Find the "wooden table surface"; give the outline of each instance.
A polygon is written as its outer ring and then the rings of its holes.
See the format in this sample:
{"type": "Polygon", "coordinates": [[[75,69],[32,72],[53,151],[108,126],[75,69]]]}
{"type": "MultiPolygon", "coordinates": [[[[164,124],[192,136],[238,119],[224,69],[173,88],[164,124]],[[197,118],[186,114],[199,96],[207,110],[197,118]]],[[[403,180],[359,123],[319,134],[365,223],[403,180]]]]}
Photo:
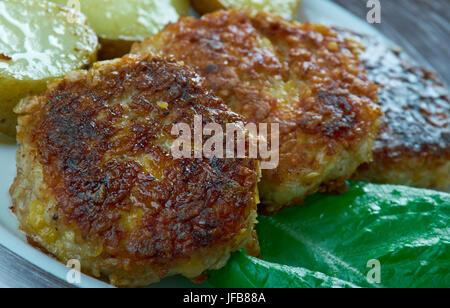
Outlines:
{"type": "MultiPolygon", "coordinates": [[[[450,0],[380,0],[381,6],[381,24],[375,24],[374,27],[400,46],[414,59],[423,65],[438,73],[442,80],[450,86],[450,0]]],[[[365,19],[369,9],[366,6],[368,0],[331,0],[344,7],[358,17],[365,19]]]]}
{"type": "MultiPolygon", "coordinates": [[[[437,71],[447,85],[450,85],[450,76],[449,53],[448,47],[450,38],[450,0],[380,0],[382,8],[381,24],[374,26],[381,32],[395,42],[420,63],[437,71]]],[[[0,287],[70,287],[71,285],[48,274],[44,271],[36,267],[4,248],[0,245],[0,287]]],[[[366,6],[367,0],[332,0],[365,20],[368,10],[366,6]]]]}

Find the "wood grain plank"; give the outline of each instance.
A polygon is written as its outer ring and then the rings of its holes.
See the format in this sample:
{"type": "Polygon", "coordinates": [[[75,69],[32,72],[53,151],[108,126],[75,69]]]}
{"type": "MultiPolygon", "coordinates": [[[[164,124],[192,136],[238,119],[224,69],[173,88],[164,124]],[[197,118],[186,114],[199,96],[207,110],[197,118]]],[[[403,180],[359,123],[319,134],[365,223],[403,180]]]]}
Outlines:
{"type": "MultiPolygon", "coordinates": [[[[410,56],[423,65],[438,73],[438,74],[447,85],[450,85],[450,53],[449,49],[450,39],[450,0],[380,0],[381,6],[381,24],[374,25],[377,29],[404,49],[410,56]]],[[[366,20],[368,9],[366,5],[368,0],[332,0],[361,18],[366,20]]]]}
{"type": "Polygon", "coordinates": [[[42,288],[73,288],[74,286],[53,276],[50,274],[33,265],[27,261],[13,253],[4,247],[0,245],[0,288],[29,288],[33,287],[42,288]]]}

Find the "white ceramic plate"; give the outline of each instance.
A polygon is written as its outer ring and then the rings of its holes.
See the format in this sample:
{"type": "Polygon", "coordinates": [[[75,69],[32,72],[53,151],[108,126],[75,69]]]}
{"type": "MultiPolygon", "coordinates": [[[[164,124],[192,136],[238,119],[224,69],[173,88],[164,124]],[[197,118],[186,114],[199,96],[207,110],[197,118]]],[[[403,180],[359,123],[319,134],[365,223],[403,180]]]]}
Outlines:
{"type": "MultiPolygon", "coordinates": [[[[16,172],[15,155],[17,147],[15,146],[0,144],[0,160],[2,168],[0,176],[0,244],[9,249],[18,255],[55,276],[61,279],[65,280],[68,269],[62,264],[27,244],[25,237],[18,229],[18,223],[16,218],[9,210],[11,203],[8,191],[13,181],[16,172]]],[[[327,0],[303,0],[301,11],[299,12],[298,19],[302,21],[309,21],[355,29],[359,32],[381,36],[381,34],[365,21],[356,17],[339,6],[327,0]]],[[[188,286],[187,280],[180,277],[176,277],[167,279],[152,287],[179,287],[188,286]]],[[[108,287],[109,285],[87,276],[82,275],[80,287],[108,287]]]]}

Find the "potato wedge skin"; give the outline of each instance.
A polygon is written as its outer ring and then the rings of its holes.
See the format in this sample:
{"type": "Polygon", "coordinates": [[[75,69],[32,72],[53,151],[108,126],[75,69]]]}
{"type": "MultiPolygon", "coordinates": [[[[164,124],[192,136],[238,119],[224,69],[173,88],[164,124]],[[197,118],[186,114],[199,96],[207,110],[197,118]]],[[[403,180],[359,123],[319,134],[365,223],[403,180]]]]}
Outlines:
{"type": "Polygon", "coordinates": [[[109,60],[119,58],[125,55],[130,52],[131,46],[137,41],[122,40],[120,39],[114,40],[99,38],[99,40],[101,47],[98,54],[98,61],[109,60]]]}
{"type": "Polygon", "coordinates": [[[220,0],[191,0],[191,3],[194,9],[201,14],[205,14],[211,12],[218,11],[216,10],[226,9],[226,8],[220,0]]]}
{"type": "Polygon", "coordinates": [[[0,131],[4,136],[0,142],[14,141],[16,130],[17,117],[13,110],[19,101],[26,96],[35,95],[45,91],[46,87],[46,80],[40,80],[34,81],[30,80],[26,81],[18,80],[10,78],[5,78],[0,80],[0,131]]]}
{"type": "Polygon", "coordinates": [[[202,14],[208,13],[222,9],[228,9],[232,8],[239,9],[247,9],[259,11],[264,10],[270,11],[276,13],[289,20],[293,20],[295,17],[301,4],[301,0],[231,0],[191,0],[191,2],[196,11],[202,14]]]}
{"type": "Polygon", "coordinates": [[[1,141],[9,140],[13,141],[16,134],[16,127],[17,117],[12,110],[20,100],[30,95],[37,95],[45,90],[47,82],[56,78],[60,77],[73,70],[81,68],[95,61],[97,57],[98,41],[96,34],[87,24],[86,17],[72,10],[64,9],[52,3],[36,0],[25,0],[21,1],[5,0],[0,3],[0,26],[2,30],[0,34],[0,127],[1,141]]]}

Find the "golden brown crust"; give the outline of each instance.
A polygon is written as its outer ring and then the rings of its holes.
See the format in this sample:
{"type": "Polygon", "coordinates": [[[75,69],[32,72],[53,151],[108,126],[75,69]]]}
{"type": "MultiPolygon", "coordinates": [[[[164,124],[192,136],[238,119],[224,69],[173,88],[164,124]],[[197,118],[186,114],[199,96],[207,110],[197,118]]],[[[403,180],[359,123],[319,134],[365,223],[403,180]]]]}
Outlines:
{"type": "MultiPolygon", "coordinates": [[[[100,260],[116,260],[121,273],[115,284],[140,284],[152,281],[138,276],[133,280],[134,271],[155,271],[159,277],[177,273],[173,268],[196,262],[192,275],[199,275],[197,268],[206,269],[215,265],[232,251],[241,248],[250,237],[254,225],[257,199],[258,163],[250,159],[173,159],[168,145],[176,138],[170,135],[174,123],[193,124],[194,115],[202,115],[204,124],[237,122],[242,120],[240,116],[227,110],[223,102],[204,89],[201,78],[186,67],[167,60],[131,56],[118,60],[98,64],[89,72],[77,72],[54,84],[45,94],[19,106],[17,111],[27,114],[20,118],[19,140],[23,147],[18,155],[18,176],[11,190],[11,194],[23,217],[19,217],[25,231],[34,232],[27,221],[27,206],[35,200],[45,204],[55,203],[54,207],[46,205],[45,214],[54,217],[50,228],[75,232],[78,241],[101,243],[100,260]],[[45,189],[23,186],[26,177],[23,173],[35,174],[42,172],[42,185],[45,189]],[[30,167],[23,161],[31,157],[34,165],[30,167]],[[207,260],[209,251],[212,260],[207,260]]],[[[58,254],[52,244],[42,239],[42,234],[34,234],[33,240],[62,259],[69,258],[66,252],[58,254]]],[[[100,262],[100,273],[113,276],[115,268],[110,266],[104,271],[100,262]]]]}
{"type": "Polygon", "coordinates": [[[351,31],[338,29],[340,35],[358,39],[366,48],[361,55],[362,62],[368,73],[369,78],[379,85],[379,99],[381,107],[385,115],[375,143],[373,163],[362,165],[354,179],[382,183],[390,183],[445,190],[450,191],[450,97],[447,89],[432,72],[417,65],[400,50],[395,50],[375,37],[357,34],[351,31]]]}
{"type": "Polygon", "coordinates": [[[133,47],[132,52],[140,54],[169,54],[195,68],[199,74],[206,78],[208,85],[236,112],[243,115],[251,123],[280,123],[280,163],[277,170],[264,170],[261,186],[262,202],[270,206],[269,212],[277,211],[283,206],[301,202],[307,195],[316,191],[322,183],[344,177],[348,178],[358,165],[371,159],[370,149],[381,113],[375,103],[377,87],[368,80],[364,71],[359,69],[358,45],[348,40],[341,39],[327,27],[321,25],[289,23],[268,13],[260,13],[252,17],[245,13],[233,10],[218,12],[204,16],[200,19],[182,18],[176,23],[168,25],[161,33],[133,47]],[[338,160],[344,160],[341,167],[338,160]]]}

